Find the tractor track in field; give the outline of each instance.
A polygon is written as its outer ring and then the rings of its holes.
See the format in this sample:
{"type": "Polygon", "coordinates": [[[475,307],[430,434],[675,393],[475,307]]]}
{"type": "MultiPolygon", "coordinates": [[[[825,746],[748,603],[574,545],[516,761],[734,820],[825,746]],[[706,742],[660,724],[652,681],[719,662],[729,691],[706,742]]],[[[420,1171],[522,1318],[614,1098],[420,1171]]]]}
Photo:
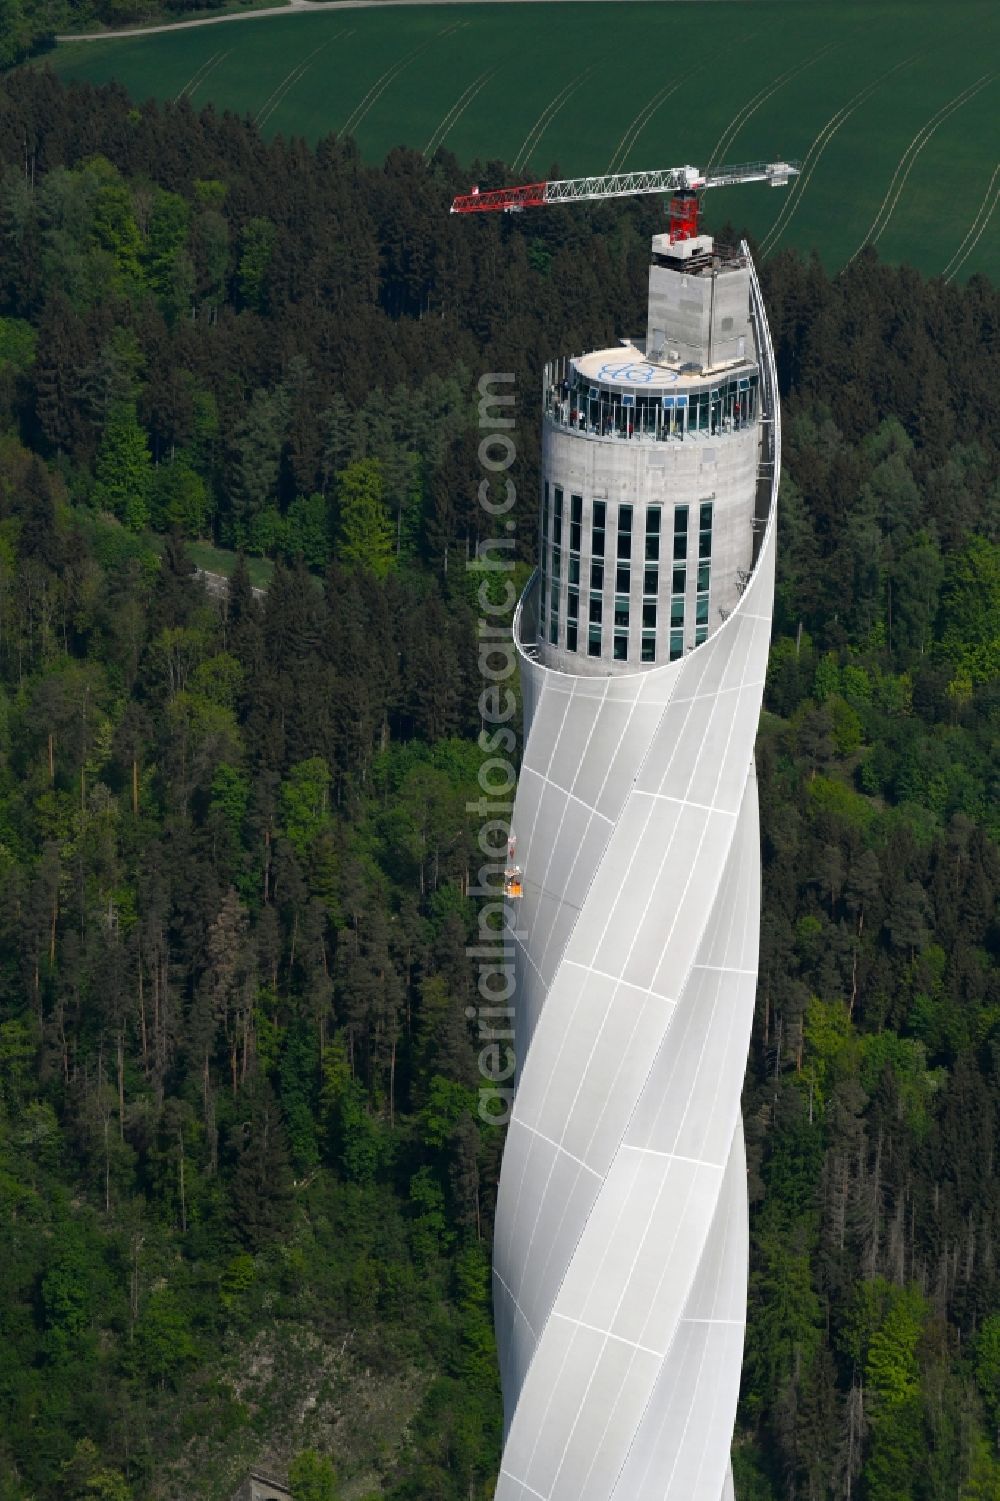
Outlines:
{"type": "Polygon", "coordinates": [[[915,134],[906,147],[895,169],[888,187],[873,221],[862,240],[845,264],[845,270],[868,245],[875,245],[888,226],[913,166],[937,128],[991,83],[997,74],[982,76],[940,107],[915,134]]]}
{"type": "Polygon", "coordinates": [[[980,240],[990,221],[1000,198],[1000,187],[994,192],[994,185],[1000,172],[1000,163],[995,168],[986,192],[971,226],[941,273],[945,280],[949,282],[954,279],[980,240]]]}
{"type": "Polygon", "coordinates": [[[423,152],[424,159],[429,159],[443,144],[448,134],[478,94],[498,70],[495,66],[493,69],[484,71],[462,94],[435,129],[423,152]]]}
{"type": "Polygon", "coordinates": [[[820,49],[810,57],[794,65],[773,79],[749,99],[743,105],[726,127],[716,144],[705,168],[707,174],[718,165],[739,132],[757,110],[773,96],[781,87],[833,49],[836,44],[832,43],[820,49]]]}
{"type": "MultiPolygon", "coordinates": [[[[608,174],[614,173],[623,167],[624,161],[639,135],[659,107],[686,82],[689,75],[682,75],[662,86],[633,118],[618,143],[606,170],[608,174]]],[[[695,69],[691,76],[703,69],[695,69]]]]}
{"type": "Polygon", "coordinates": [[[173,102],[177,103],[183,98],[190,100],[201,85],[210,75],[225,59],[233,49],[231,48],[223,52],[219,49],[200,65],[175,97],[173,102]]]}
{"type": "MultiPolygon", "coordinates": [[[[630,122],[616,146],[607,169],[608,175],[624,170],[625,161],[640,135],[660,107],[683,85],[688,85],[708,69],[708,62],[689,69],[676,77],[669,80],[644,104],[630,122]]],[[[744,46],[759,33],[752,31],[741,36],[721,49],[719,56],[724,56],[739,46],[744,46]]]]}
{"type": "Polygon", "coordinates": [[[794,183],[776,221],[760,241],[761,256],[765,259],[770,255],[785,232],[798,207],[804,193],[826,147],[840,128],[876,91],[889,77],[914,61],[916,53],[898,63],[858,92],[828,120],[815,137],[803,160],[801,173],[794,183]]]}
{"type": "Polygon", "coordinates": [[[513,172],[519,171],[526,167],[531,155],[556,115],[594,70],[594,65],[590,65],[561,89],[545,107],[529,131],[511,164],[513,172]]]}
{"type": "MultiPolygon", "coordinates": [[[[708,62],[687,70],[673,79],[668,80],[642,107],[632,119],[616,146],[606,171],[610,174],[624,170],[625,161],[640,135],[660,107],[683,85],[688,85],[708,68],[708,62]]],[[[736,47],[745,45],[759,33],[753,31],[740,36],[723,48],[720,56],[725,56],[736,47]]]]}
{"type": "MultiPolygon", "coordinates": [[[[615,148],[606,171],[610,174],[624,170],[627,157],[634,147],[639,137],[661,106],[683,85],[688,85],[708,68],[708,62],[688,70],[668,81],[644,104],[630,122],[615,148]]],[[[724,56],[737,47],[744,46],[759,33],[753,31],[742,35],[723,48],[720,56],[724,56]]]]}
{"type": "Polygon", "coordinates": [[[351,112],[338,131],[338,135],[346,135],[354,132],[377,102],[400,74],[418,57],[428,50],[435,42],[462,29],[464,22],[447,27],[422,43],[404,58],[398,60],[383,72],[351,112]]]}
{"type": "Polygon", "coordinates": [[[340,30],[308,54],[306,58],[290,70],[267,98],[254,116],[254,123],[259,127],[263,126],[283,102],[286,96],[308,69],[316,55],[342,36],[352,34],[340,30]]]}

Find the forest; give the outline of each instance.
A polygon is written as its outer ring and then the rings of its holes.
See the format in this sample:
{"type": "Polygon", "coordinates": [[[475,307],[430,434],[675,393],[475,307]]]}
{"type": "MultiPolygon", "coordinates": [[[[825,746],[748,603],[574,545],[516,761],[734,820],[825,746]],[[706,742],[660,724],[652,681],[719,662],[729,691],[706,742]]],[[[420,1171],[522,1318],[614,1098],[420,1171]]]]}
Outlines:
{"type": "MultiPolygon", "coordinates": [[[[506,167],[400,150],[366,167],[351,140],[263,142],[251,122],[179,105],[135,107],[119,88],[64,87],[42,68],[5,74],[0,87],[0,1257],[0,1501],[227,1501],[251,1462],[291,1471],[296,1501],[487,1501],[494,1494],[501,1416],[490,1308],[490,1234],[503,1132],[480,1119],[471,961],[480,750],[475,592],[466,563],[480,539],[477,382],[486,370],[516,373],[518,582],[528,578],[535,547],[541,365],[555,354],[607,343],[642,326],[655,204],[643,200],[463,224],[447,215],[453,192],[505,181],[506,167]],[[195,571],[199,556],[232,577],[220,596],[195,571]]],[[[758,1010],[744,1095],[751,1187],[751,1278],[745,1378],[733,1455],[739,1501],[996,1501],[1000,1493],[1000,1070],[998,734],[1000,715],[1000,293],[981,278],[950,286],[863,256],[833,281],[817,262],[779,253],[761,268],[785,403],[775,635],[758,746],[765,884],[758,1010]]]]}

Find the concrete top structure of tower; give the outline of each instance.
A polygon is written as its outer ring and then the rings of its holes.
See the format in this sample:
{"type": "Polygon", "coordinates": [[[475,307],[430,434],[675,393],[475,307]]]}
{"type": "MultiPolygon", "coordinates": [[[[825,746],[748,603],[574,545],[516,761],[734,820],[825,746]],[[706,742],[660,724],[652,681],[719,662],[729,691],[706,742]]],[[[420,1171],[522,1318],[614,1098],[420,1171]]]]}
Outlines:
{"type": "Polygon", "coordinates": [[[742,251],[723,251],[704,233],[677,240],[664,233],[652,239],[646,334],[621,345],[555,361],[545,369],[543,384],[542,500],[537,648],[540,661],[557,670],[592,675],[675,660],[704,640],[732,609],[752,568],[758,446],[759,372],[751,309],[749,259],[742,251]]]}
{"type": "Polygon", "coordinates": [[[653,192],[669,194],[669,229],[652,237],[646,332],[617,346],[557,359],[546,365],[543,380],[542,494],[538,586],[533,611],[537,661],[557,671],[586,677],[641,670],[677,660],[701,644],[731,614],[752,571],[763,520],[759,505],[760,375],[751,290],[751,266],[746,249],[723,249],[699,229],[700,193],[710,187],[757,182],[784,187],[799,165],[777,160],[701,172],[693,166],[532,184],[464,195],[454,200],[453,213],[519,212],[525,209],[653,192]]]}

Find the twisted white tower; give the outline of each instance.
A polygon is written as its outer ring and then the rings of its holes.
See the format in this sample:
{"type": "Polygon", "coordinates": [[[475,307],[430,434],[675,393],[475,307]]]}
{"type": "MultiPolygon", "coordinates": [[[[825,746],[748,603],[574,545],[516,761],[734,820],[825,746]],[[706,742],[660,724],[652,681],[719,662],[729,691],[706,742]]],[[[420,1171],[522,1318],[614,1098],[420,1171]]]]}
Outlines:
{"type": "Polygon", "coordinates": [[[754,1004],[759,932],[759,838],[753,755],[771,625],[780,433],[773,355],[757,281],[746,250],[722,257],[705,237],[685,262],[674,259],[655,239],[647,345],[586,356],[547,372],[542,566],[525,593],[514,625],[521,657],[527,740],[513,818],[524,893],[517,907],[519,1083],[504,1156],[495,1235],[495,1300],[507,1433],[496,1501],[716,1501],[732,1494],[729,1454],[740,1380],[746,1304],[747,1198],[740,1097],[754,1004]]]}

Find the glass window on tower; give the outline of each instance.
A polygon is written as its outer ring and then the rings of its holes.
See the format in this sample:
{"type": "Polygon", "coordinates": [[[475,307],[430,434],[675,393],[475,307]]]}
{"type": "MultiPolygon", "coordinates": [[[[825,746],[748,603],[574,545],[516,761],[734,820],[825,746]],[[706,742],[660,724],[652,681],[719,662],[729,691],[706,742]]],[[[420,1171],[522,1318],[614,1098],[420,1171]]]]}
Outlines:
{"type": "Polygon", "coordinates": [[[707,502],[700,505],[699,529],[699,559],[710,559],[712,554],[712,523],[713,507],[711,502],[707,502]]]}
{"type": "Polygon", "coordinates": [[[605,554],[605,537],[606,503],[602,501],[595,501],[593,509],[592,530],[592,557],[597,558],[603,558],[605,554]]]}
{"type": "Polygon", "coordinates": [[[645,601],[642,606],[642,622],[644,630],[655,629],[657,621],[657,601],[654,599],[645,601]]]}
{"type": "Polygon", "coordinates": [[[574,622],[567,623],[567,649],[572,652],[576,652],[577,648],[578,630],[578,625],[574,622]]]}
{"type": "Polygon", "coordinates": [[[733,425],[743,429],[749,419],[749,384],[749,380],[740,380],[736,395],[736,399],[733,403],[733,425]]]}
{"type": "Polygon", "coordinates": [[[601,625],[591,623],[588,628],[588,655],[595,657],[600,657],[602,648],[602,629],[601,625]]]}
{"type": "Polygon", "coordinates": [[[543,487],[543,500],[541,520],[541,532],[539,550],[540,578],[539,609],[538,618],[543,635],[545,621],[549,571],[548,538],[550,499],[549,481],[545,481],[543,487]]]}
{"type": "Polygon", "coordinates": [[[683,654],[683,630],[671,630],[670,635],[670,661],[674,661],[680,658],[683,654]]]}
{"type": "Polygon", "coordinates": [[[631,558],[632,544],[632,506],[628,504],[620,504],[618,510],[617,558],[627,560],[631,558]]]}
{"type": "Polygon", "coordinates": [[[619,564],[616,568],[616,593],[628,593],[630,590],[630,584],[631,572],[629,566],[619,564]]]}
{"type": "Polygon", "coordinates": [[[654,662],[656,658],[656,641],[655,632],[645,631],[644,629],[641,640],[641,660],[644,662],[654,662]]]}
{"type": "Polygon", "coordinates": [[[672,593],[677,594],[684,594],[686,586],[686,571],[683,566],[679,567],[674,566],[672,577],[672,593]]]}
{"type": "Polygon", "coordinates": [[[646,512],[645,556],[648,561],[654,562],[659,560],[661,516],[660,506],[651,506],[646,512]]]}
{"type": "Polygon", "coordinates": [[[570,551],[579,553],[581,545],[582,523],[582,497],[578,495],[571,495],[570,545],[570,551]]]}
{"type": "Polygon", "coordinates": [[[686,560],[688,540],[688,507],[684,505],[675,507],[674,514],[674,539],[673,554],[675,562],[686,560]]]}
{"type": "Polygon", "coordinates": [[[552,519],[552,538],[554,546],[560,546],[562,541],[562,525],[563,491],[557,485],[554,489],[554,505],[552,519]]]}
{"type": "Polygon", "coordinates": [[[604,566],[602,562],[591,562],[591,571],[590,588],[599,591],[603,589],[604,573],[604,566]]]}
{"type": "Polygon", "coordinates": [[[616,630],[614,636],[614,659],[620,661],[626,661],[628,656],[628,634],[627,630],[623,631],[616,630]]]}
{"type": "Polygon", "coordinates": [[[643,594],[654,596],[658,595],[658,588],[659,572],[657,568],[653,567],[648,567],[644,570],[643,579],[643,594]]]}
{"type": "Polygon", "coordinates": [[[708,626],[709,615],[711,567],[710,561],[700,561],[698,567],[697,581],[698,587],[696,598],[696,611],[695,622],[700,631],[708,626]]]}
{"type": "Polygon", "coordinates": [[[614,623],[617,628],[627,628],[629,624],[629,599],[627,595],[622,596],[616,596],[614,607],[614,623]]]}

